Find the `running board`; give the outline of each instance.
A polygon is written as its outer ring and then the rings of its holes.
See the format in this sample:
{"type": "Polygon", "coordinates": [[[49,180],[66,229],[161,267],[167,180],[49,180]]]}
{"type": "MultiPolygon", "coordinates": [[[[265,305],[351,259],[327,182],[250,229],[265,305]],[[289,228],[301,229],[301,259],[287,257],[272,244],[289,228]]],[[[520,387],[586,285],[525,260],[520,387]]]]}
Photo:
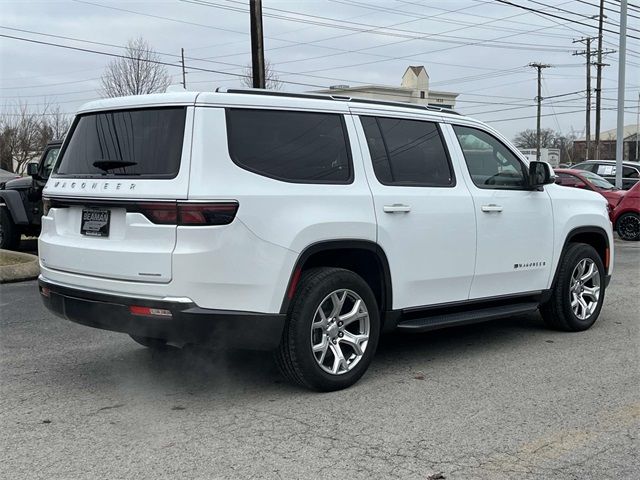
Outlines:
{"type": "Polygon", "coordinates": [[[397,325],[398,329],[404,331],[421,332],[439,328],[464,325],[517,315],[535,312],[539,306],[539,302],[522,302],[517,303],[484,308],[480,308],[464,311],[459,311],[452,313],[438,313],[418,318],[400,321],[397,325]]]}

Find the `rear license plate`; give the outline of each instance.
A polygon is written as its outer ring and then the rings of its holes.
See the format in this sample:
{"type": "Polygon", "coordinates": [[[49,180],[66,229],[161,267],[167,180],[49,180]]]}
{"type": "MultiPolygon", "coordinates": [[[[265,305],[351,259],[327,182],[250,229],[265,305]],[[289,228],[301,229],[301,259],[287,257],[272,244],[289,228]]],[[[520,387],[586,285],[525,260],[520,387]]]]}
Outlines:
{"type": "Polygon", "coordinates": [[[110,219],[110,210],[90,209],[82,209],[81,234],[89,236],[102,237],[108,237],[109,233],[110,219]]]}

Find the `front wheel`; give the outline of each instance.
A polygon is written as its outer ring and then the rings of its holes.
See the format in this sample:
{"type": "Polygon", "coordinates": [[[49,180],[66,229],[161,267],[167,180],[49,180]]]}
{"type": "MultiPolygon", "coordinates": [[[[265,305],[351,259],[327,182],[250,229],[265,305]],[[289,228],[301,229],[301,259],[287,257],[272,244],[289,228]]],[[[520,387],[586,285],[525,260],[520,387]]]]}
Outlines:
{"type": "Polygon", "coordinates": [[[592,246],[581,243],[575,243],[569,245],[560,262],[558,273],[552,289],[552,295],[549,301],[541,307],[541,314],[546,324],[552,328],[567,331],[581,331],[590,328],[597,319],[603,305],[605,290],[605,268],[601,258],[592,246]]]}
{"type": "Polygon", "coordinates": [[[300,282],[288,316],[282,340],[276,355],[276,361],[283,375],[292,382],[320,391],[333,391],[351,386],[363,375],[371,362],[377,346],[380,329],[380,320],[376,299],[367,283],[358,275],[350,271],[337,268],[319,268],[305,272],[300,282]]]}
{"type": "Polygon", "coordinates": [[[616,223],[616,231],[622,240],[631,241],[640,241],[640,215],[632,212],[630,213],[626,213],[620,216],[616,223]]]}

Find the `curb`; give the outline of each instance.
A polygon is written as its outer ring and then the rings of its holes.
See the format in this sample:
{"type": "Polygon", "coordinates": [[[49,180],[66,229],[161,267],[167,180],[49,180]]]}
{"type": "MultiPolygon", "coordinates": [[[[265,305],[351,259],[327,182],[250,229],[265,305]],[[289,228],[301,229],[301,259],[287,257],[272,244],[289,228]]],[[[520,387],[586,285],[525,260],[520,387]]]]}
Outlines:
{"type": "Polygon", "coordinates": [[[0,283],[18,282],[37,278],[40,272],[38,257],[34,255],[18,252],[4,250],[0,250],[0,260],[4,261],[8,260],[12,262],[10,265],[0,265],[0,283]]]}

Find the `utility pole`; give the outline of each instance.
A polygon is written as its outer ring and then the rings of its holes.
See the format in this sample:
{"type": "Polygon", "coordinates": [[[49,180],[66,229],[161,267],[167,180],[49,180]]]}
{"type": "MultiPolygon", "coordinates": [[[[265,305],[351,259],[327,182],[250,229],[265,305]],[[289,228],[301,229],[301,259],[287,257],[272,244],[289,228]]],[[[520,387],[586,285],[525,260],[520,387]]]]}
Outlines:
{"type": "Polygon", "coordinates": [[[600,128],[601,106],[602,71],[603,64],[602,59],[603,24],[604,16],[604,0],[600,0],[599,14],[598,35],[597,68],[596,93],[596,108],[595,131],[595,159],[600,159],[600,128]]]}
{"type": "Polygon", "coordinates": [[[640,93],[638,93],[638,110],[636,114],[636,162],[640,162],[640,157],[638,157],[638,145],[640,142],[640,93]]]}
{"type": "Polygon", "coordinates": [[[616,154],[616,170],[615,177],[616,187],[622,188],[623,161],[624,149],[624,115],[625,93],[625,74],[626,52],[627,14],[627,0],[621,0],[620,5],[620,21],[619,44],[618,73],[618,94],[617,117],[616,154]]]}
{"type": "Polygon", "coordinates": [[[590,71],[591,63],[591,41],[595,38],[589,37],[576,40],[572,43],[579,43],[586,42],[586,49],[582,51],[576,51],[573,55],[586,55],[586,106],[585,135],[586,139],[585,160],[590,159],[591,127],[591,69],[590,71]]]}
{"type": "Polygon", "coordinates": [[[638,93],[638,110],[636,113],[636,162],[640,162],[640,157],[638,157],[638,145],[640,142],[640,93],[638,93]]]}
{"type": "Polygon", "coordinates": [[[537,123],[536,146],[536,160],[540,162],[541,152],[541,113],[542,91],[541,93],[542,81],[541,74],[543,69],[550,67],[552,65],[537,63],[530,63],[529,66],[537,69],[537,98],[536,96],[537,104],[537,123]]]}
{"type": "Polygon", "coordinates": [[[251,37],[252,59],[252,66],[253,88],[266,88],[265,75],[264,49],[263,38],[262,11],[262,0],[250,0],[250,23],[251,37]]]}
{"type": "Polygon", "coordinates": [[[186,74],[185,70],[184,53],[184,48],[181,48],[181,56],[182,76],[182,85],[185,90],[186,88],[186,74]]]}

